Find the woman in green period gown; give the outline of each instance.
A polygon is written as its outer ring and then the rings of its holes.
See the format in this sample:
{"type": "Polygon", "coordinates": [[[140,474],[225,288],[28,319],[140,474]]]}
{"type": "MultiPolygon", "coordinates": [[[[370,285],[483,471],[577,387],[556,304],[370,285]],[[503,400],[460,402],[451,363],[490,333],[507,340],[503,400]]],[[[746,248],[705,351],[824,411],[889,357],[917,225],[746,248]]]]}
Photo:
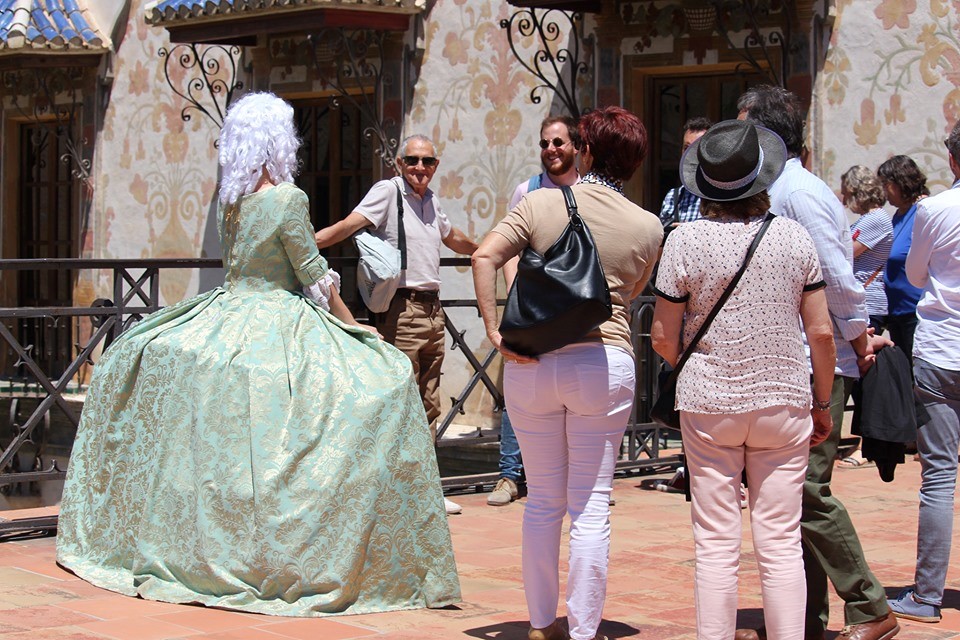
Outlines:
{"type": "Polygon", "coordinates": [[[206,605],[283,616],[316,616],[445,606],[460,600],[460,591],[430,432],[407,357],[355,322],[337,294],[336,279],[315,247],[305,194],[291,183],[298,145],[291,106],[271,94],[250,94],[229,110],[220,139],[221,186],[220,233],[227,276],[224,286],[154,313],[121,335],[98,361],[77,433],[62,502],[57,547],[59,563],[98,587],[155,600],[206,605]],[[317,302],[300,294],[301,285],[308,286],[317,302]]]}

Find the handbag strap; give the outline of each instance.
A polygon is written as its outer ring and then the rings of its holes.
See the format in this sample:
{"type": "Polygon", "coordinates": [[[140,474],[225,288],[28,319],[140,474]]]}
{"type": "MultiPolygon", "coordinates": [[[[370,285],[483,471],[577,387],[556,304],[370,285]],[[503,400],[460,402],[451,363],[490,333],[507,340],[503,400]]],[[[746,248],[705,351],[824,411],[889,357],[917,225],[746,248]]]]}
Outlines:
{"type": "Polygon", "coordinates": [[[712,309],[671,374],[674,379],[678,376],[680,371],[711,324],[737,285],[747,268],[760,241],[775,217],[773,213],[768,213],[763,223],[753,239],[747,251],[746,255],[740,268],[728,285],[712,309]]]}
{"type": "Polygon", "coordinates": [[[865,290],[878,276],[883,269],[884,265],[885,264],[881,264],[862,285],[865,290]]]}
{"type": "Polygon", "coordinates": [[[407,269],[407,262],[406,241],[403,218],[404,214],[403,200],[401,187],[394,181],[397,192],[398,224],[398,249],[401,255],[401,270],[407,269]]]}
{"type": "Polygon", "coordinates": [[[572,191],[569,186],[564,185],[560,187],[563,194],[567,211],[571,224],[578,226],[582,224],[581,218],[579,217],[577,205],[572,191]]]}

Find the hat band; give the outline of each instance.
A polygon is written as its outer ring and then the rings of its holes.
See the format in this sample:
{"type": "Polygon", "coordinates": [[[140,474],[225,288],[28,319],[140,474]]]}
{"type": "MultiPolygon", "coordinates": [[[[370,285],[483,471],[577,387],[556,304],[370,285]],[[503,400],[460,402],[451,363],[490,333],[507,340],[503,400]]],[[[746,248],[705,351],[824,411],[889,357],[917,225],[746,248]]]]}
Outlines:
{"type": "Polygon", "coordinates": [[[701,174],[708,183],[716,188],[724,190],[735,190],[743,187],[754,181],[759,174],[763,164],[764,156],[762,146],[759,149],[759,157],[757,165],[750,174],[740,179],[733,181],[722,181],[714,180],[703,171],[702,163],[700,166],[701,174]]]}

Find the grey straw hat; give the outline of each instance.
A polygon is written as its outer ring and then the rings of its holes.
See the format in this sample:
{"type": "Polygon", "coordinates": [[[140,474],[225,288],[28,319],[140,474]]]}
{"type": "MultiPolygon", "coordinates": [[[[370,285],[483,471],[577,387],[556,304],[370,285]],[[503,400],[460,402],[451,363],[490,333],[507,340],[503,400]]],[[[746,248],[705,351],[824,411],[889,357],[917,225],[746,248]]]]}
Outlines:
{"type": "Polygon", "coordinates": [[[683,187],[700,198],[722,202],[739,200],[755,194],[767,188],[778,178],[784,167],[787,156],[785,144],[775,132],[747,121],[727,120],[715,124],[686,150],[681,160],[680,174],[683,187]]]}

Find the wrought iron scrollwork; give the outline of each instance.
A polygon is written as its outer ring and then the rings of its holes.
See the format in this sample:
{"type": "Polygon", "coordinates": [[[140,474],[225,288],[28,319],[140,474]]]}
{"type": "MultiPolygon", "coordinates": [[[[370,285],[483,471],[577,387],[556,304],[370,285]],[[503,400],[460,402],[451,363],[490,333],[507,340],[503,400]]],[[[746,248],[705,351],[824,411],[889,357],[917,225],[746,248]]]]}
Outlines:
{"type": "Polygon", "coordinates": [[[341,28],[327,27],[309,36],[317,72],[339,94],[333,100],[334,107],[339,105],[342,99],[359,110],[362,119],[371,124],[363,128],[363,135],[374,143],[374,152],[387,167],[391,167],[399,143],[397,137],[389,132],[397,128],[396,120],[384,117],[380,107],[384,89],[392,83],[392,77],[383,71],[385,33],[381,31],[369,30],[349,30],[341,28]],[[329,75],[332,66],[333,74],[329,75]]]}
{"type": "Polygon", "coordinates": [[[624,23],[637,31],[636,50],[641,51],[652,45],[652,38],[679,38],[683,36],[696,36],[701,49],[709,44],[709,36],[716,34],[726,43],[728,50],[738,55],[744,61],[737,67],[740,73],[748,72],[762,76],[771,84],[785,86],[791,69],[789,60],[801,47],[795,35],[794,23],[797,9],[797,0],[680,0],[673,3],[621,2],[619,11],[624,23]],[[747,35],[739,43],[734,39],[745,30],[747,35]],[[781,57],[775,56],[778,49],[781,57]]]}
{"type": "Polygon", "coordinates": [[[244,84],[237,78],[244,50],[238,46],[212,45],[199,45],[192,43],[180,43],[169,48],[161,47],[157,53],[164,61],[164,72],[166,80],[172,91],[188,103],[181,111],[181,117],[185,122],[192,119],[191,111],[195,110],[211,119],[221,129],[227,108],[235,91],[242,90],[244,84]],[[179,65],[187,74],[185,88],[178,86],[177,72],[172,65],[179,65]]]}
{"type": "Polygon", "coordinates": [[[60,157],[60,161],[66,164],[74,163],[74,167],[71,171],[71,175],[75,178],[85,183],[89,182],[91,167],[91,163],[89,159],[83,157],[83,147],[87,142],[86,138],[81,137],[77,138],[70,135],[64,136],[64,143],[66,147],[66,152],[60,157]]]}
{"type": "Polygon", "coordinates": [[[509,18],[500,21],[500,27],[506,31],[511,51],[520,64],[536,77],[541,82],[530,91],[530,101],[539,105],[543,91],[552,91],[571,115],[578,118],[581,114],[576,89],[577,76],[588,72],[588,65],[581,60],[581,45],[583,26],[583,17],[581,13],[553,9],[539,10],[531,9],[517,9],[509,18]],[[521,39],[536,37],[537,47],[530,60],[525,60],[518,48],[521,39]],[[563,38],[569,34],[569,44],[563,46],[563,38]]]}
{"type": "Polygon", "coordinates": [[[785,87],[789,71],[789,57],[798,50],[793,38],[793,20],[794,2],[790,0],[710,0],[716,10],[716,31],[724,38],[730,50],[734,51],[744,59],[744,63],[753,71],[764,76],[773,84],[785,87]],[[768,29],[765,36],[762,30],[762,21],[770,16],[775,10],[779,10],[782,20],[779,29],[768,29]],[[747,28],[749,33],[741,46],[735,45],[729,33],[747,28]],[[773,48],[779,48],[781,53],[778,66],[772,52],[773,48]]]}
{"type": "Polygon", "coordinates": [[[59,158],[64,164],[73,165],[71,175],[87,184],[90,178],[91,162],[82,154],[87,141],[79,132],[79,110],[84,69],[77,67],[54,67],[47,69],[24,69],[4,72],[2,81],[4,93],[12,97],[12,104],[24,118],[32,122],[43,122],[52,119],[56,122],[56,137],[63,141],[66,152],[59,158]],[[21,98],[32,97],[29,106],[22,105],[21,98]]]}

